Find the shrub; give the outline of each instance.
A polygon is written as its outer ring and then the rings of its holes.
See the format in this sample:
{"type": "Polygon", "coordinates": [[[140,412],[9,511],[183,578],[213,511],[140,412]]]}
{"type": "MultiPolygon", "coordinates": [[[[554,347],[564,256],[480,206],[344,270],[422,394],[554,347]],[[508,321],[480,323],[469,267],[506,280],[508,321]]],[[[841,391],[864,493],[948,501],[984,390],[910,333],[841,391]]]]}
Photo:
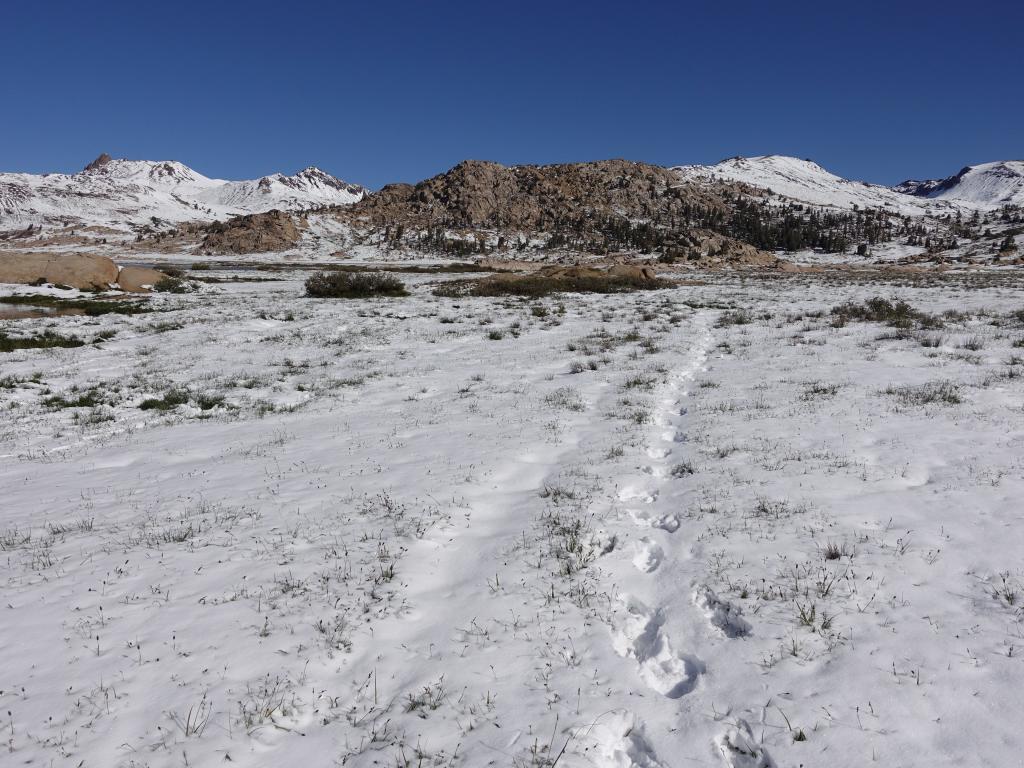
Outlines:
{"type": "Polygon", "coordinates": [[[736,310],[738,311],[726,312],[721,315],[716,322],[716,327],[726,327],[736,325],[745,325],[753,322],[753,317],[748,311],[744,310],[736,310]]]}
{"type": "Polygon", "coordinates": [[[630,389],[634,388],[646,391],[651,391],[657,382],[656,378],[648,375],[638,374],[626,380],[623,385],[623,389],[630,389]]]}
{"type": "Polygon", "coordinates": [[[225,401],[225,396],[222,394],[201,394],[195,398],[196,405],[203,410],[209,410],[224,405],[225,401]]]}
{"type": "Polygon", "coordinates": [[[557,389],[545,396],[545,402],[550,406],[566,410],[579,412],[585,410],[585,404],[578,391],[570,387],[562,387],[557,389]]]}
{"type": "Polygon", "coordinates": [[[899,298],[890,300],[880,297],[874,297],[861,304],[850,302],[834,307],[831,312],[834,325],[841,326],[852,320],[864,322],[883,322],[892,327],[901,328],[938,328],[943,326],[942,320],[936,316],[921,312],[899,298]]]}
{"type": "Polygon", "coordinates": [[[903,405],[920,406],[935,403],[954,405],[962,402],[958,387],[950,381],[935,381],[917,386],[889,386],[884,390],[884,394],[896,396],[903,405]]]}
{"type": "Polygon", "coordinates": [[[819,381],[815,381],[806,386],[800,399],[807,400],[811,400],[818,397],[833,397],[838,391],[838,385],[832,384],[826,384],[819,381]]]}
{"type": "Polygon", "coordinates": [[[157,410],[164,411],[171,410],[179,405],[187,403],[189,399],[188,393],[182,390],[175,390],[171,389],[161,398],[149,398],[143,401],[138,407],[142,410],[157,410]]]}
{"type": "Polygon", "coordinates": [[[84,408],[95,407],[102,404],[103,401],[102,394],[98,388],[93,388],[83,393],[73,394],[66,397],[59,395],[52,396],[43,400],[41,404],[45,407],[53,409],[72,408],[84,408]]]}
{"type": "Polygon", "coordinates": [[[317,298],[360,298],[378,296],[386,296],[395,297],[408,295],[408,291],[399,279],[390,274],[373,272],[333,272],[316,272],[305,283],[306,296],[317,298]]]}
{"type": "Polygon", "coordinates": [[[155,292],[181,294],[190,292],[191,288],[190,284],[185,280],[178,277],[170,276],[162,279],[152,287],[155,292]]]}
{"type": "Polygon", "coordinates": [[[486,278],[474,281],[451,281],[435,289],[435,295],[454,298],[466,296],[491,297],[504,296],[520,296],[530,298],[539,298],[562,292],[610,294],[662,289],[674,287],[675,283],[662,279],[644,279],[626,276],[595,276],[591,275],[563,276],[534,275],[522,276],[516,275],[486,278]]]}
{"type": "Polygon", "coordinates": [[[688,461],[683,461],[673,466],[671,470],[671,475],[676,478],[682,478],[695,473],[695,470],[692,464],[688,461]]]}

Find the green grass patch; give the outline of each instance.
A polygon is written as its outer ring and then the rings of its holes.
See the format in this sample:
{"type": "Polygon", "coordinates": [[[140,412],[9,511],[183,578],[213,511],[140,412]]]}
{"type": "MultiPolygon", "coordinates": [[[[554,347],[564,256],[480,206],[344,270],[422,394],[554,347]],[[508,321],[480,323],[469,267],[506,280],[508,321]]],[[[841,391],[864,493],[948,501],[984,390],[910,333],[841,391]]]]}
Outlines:
{"type": "Polygon", "coordinates": [[[9,352],[26,349],[71,348],[84,346],[85,342],[73,337],[65,336],[49,331],[30,336],[18,337],[11,337],[0,330],[0,352],[9,352]]]}
{"type": "Polygon", "coordinates": [[[58,313],[63,311],[72,312],[80,312],[87,316],[98,316],[108,314],[132,315],[151,312],[152,308],[148,306],[145,301],[137,301],[94,299],[67,299],[48,295],[28,294],[27,295],[5,296],[0,299],[3,304],[48,308],[58,313]]]}

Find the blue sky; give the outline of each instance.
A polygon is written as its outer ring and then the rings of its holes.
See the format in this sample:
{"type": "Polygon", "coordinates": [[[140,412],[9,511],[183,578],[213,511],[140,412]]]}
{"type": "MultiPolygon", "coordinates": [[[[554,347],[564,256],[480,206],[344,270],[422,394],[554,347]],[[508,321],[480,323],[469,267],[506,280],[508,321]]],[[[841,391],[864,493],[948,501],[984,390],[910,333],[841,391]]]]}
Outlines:
{"type": "Polygon", "coordinates": [[[1013,2],[629,2],[419,2],[109,1],[4,0],[0,5],[0,110],[0,170],[37,172],[77,170],[103,150],[117,157],[180,160],[211,177],[246,178],[315,165],[348,180],[376,187],[391,181],[417,181],[469,157],[511,163],[544,163],[622,157],[662,164],[715,162],[728,156],[778,153],[810,158],[841,175],[885,183],[951,174],[967,163],[1024,158],[1024,4],[1013,2]]]}

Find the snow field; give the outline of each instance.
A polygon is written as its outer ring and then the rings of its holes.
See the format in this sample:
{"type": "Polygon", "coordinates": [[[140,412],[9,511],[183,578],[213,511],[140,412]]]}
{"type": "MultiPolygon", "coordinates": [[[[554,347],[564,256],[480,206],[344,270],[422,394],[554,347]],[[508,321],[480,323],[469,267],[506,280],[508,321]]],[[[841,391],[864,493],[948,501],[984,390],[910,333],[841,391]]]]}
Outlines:
{"type": "Polygon", "coordinates": [[[1015,719],[1021,688],[1021,528],[1024,337],[1020,285],[1006,277],[983,284],[953,277],[913,286],[798,277],[768,280],[709,275],[705,285],[627,296],[569,296],[538,301],[435,298],[419,276],[408,299],[359,302],[304,301],[297,281],[226,284],[197,295],[160,297],[161,313],[9,322],[18,332],[50,327],[91,339],[113,329],[114,337],[82,348],[7,352],[0,361],[0,480],[5,491],[0,526],[5,621],[0,623],[0,709],[6,749],[16,760],[91,765],[242,765],[663,767],[682,765],[1012,765],[1021,762],[1015,719]],[[835,324],[829,311],[836,303],[896,293],[926,312],[956,311],[939,330],[893,329],[878,323],[835,324]],[[93,391],[101,402],[88,408],[46,406],[47,397],[93,391]],[[174,389],[189,401],[165,411],[137,407],[174,389]]]}

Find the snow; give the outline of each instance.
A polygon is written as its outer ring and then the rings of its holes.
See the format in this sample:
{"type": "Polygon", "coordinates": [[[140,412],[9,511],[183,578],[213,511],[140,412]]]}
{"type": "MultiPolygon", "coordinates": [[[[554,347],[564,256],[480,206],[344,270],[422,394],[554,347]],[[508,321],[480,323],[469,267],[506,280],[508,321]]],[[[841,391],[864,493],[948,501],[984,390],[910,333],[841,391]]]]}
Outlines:
{"type": "Polygon", "coordinates": [[[908,181],[896,187],[900,192],[934,199],[951,200],[959,202],[967,202],[984,209],[999,207],[1005,205],[1024,205],[1024,160],[986,163],[967,167],[954,176],[941,180],[919,181],[908,181]]]}
{"type": "Polygon", "coordinates": [[[699,165],[678,166],[672,169],[684,180],[717,178],[722,180],[740,182],[767,189],[792,200],[817,206],[826,206],[847,209],[854,207],[886,209],[895,213],[912,216],[939,215],[957,211],[950,202],[932,202],[911,197],[884,186],[865,182],[848,180],[831,173],[812,161],[785,156],[772,155],[746,158],[742,157],[732,158],[711,166],[699,165]]]}
{"type": "Polygon", "coordinates": [[[785,156],[731,157],[715,165],[686,165],[673,168],[682,180],[717,179],[744,183],[769,190],[789,200],[820,206],[848,209],[853,207],[885,209],[902,215],[935,217],[978,210],[989,210],[1005,205],[1024,205],[1024,161],[1001,161],[969,166],[956,175],[943,180],[907,181],[893,187],[845,179],[828,171],[812,161],[785,156]]]}
{"type": "Polygon", "coordinates": [[[144,161],[115,159],[97,167],[74,174],[46,174],[0,173],[0,227],[11,228],[64,222],[111,227],[117,229],[151,223],[152,216],[167,222],[206,220],[275,209],[299,210],[321,205],[345,205],[358,201],[366,193],[363,188],[343,182],[316,168],[308,168],[292,176],[277,174],[250,181],[229,181],[208,178],[181,163],[173,161],[144,161]]]}
{"type": "Polygon", "coordinates": [[[273,282],[231,282],[190,295],[153,297],[158,313],[7,321],[6,334],[53,329],[92,342],[81,348],[1,352],[0,567],[5,619],[0,625],[0,706],[5,751],[18,764],[246,766],[310,765],[537,766],[616,768],[1020,764],[1024,510],[1024,379],[1021,281],[1012,275],[861,277],[709,274],[680,289],[620,296],[566,296],[534,301],[436,298],[429,287],[442,277],[404,276],[414,294],[405,299],[331,302],[300,299],[302,271],[284,272],[273,282]],[[874,323],[833,324],[832,305],[895,293],[928,312],[956,311],[941,330],[902,332],[874,323]],[[912,394],[935,382],[949,382],[961,402],[917,402],[912,394]],[[178,387],[190,400],[166,412],[138,406],[178,387]],[[44,401],[93,389],[100,405],[59,408],[44,401]]]}

